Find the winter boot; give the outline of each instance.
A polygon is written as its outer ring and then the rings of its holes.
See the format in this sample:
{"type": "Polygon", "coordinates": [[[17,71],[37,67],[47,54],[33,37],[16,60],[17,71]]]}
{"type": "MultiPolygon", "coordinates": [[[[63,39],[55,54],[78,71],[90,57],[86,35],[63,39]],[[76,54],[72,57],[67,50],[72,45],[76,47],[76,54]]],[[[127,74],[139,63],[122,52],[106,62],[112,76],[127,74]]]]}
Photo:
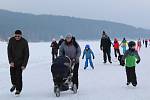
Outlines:
{"type": "Polygon", "coordinates": [[[87,67],[84,67],[84,69],[85,71],[87,67]]]}
{"type": "Polygon", "coordinates": [[[130,85],[130,81],[129,83],[128,81],[126,85],[130,85]]]}
{"type": "Polygon", "coordinates": [[[108,62],[106,61],[102,62],[105,64],[108,62]]]}
{"type": "Polygon", "coordinates": [[[18,96],[20,95],[20,91],[16,90],[15,95],[18,96]]]}
{"type": "Polygon", "coordinates": [[[135,87],[138,85],[133,83],[132,85],[135,87]]]}
{"type": "Polygon", "coordinates": [[[112,63],[112,61],[108,61],[110,62],[111,65],[112,63]]]}
{"type": "Polygon", "coordinates": [[[14,84],[10,90],[10,92],[14,92],[14,91],[16,88],[16,86],[14,84]]]}
{"type": "Polygon", "coordinates": [[[94,68],[94,66],[90,66],[92,67],[93,70],[94,68]]]}

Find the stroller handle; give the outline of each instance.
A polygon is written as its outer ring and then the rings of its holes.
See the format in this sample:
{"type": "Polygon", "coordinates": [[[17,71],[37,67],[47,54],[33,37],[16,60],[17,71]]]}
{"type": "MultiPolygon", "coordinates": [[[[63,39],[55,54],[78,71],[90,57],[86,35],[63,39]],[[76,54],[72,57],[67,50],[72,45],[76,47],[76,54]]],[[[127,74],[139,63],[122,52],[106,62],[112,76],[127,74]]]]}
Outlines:
{"type": "Polygon", "coordinates": [[[67,56],[65,57],[68,58],[70,62],[69,66],[74,68],[75,64],[75,62],[71,60],[71,58],[67,56]]]}

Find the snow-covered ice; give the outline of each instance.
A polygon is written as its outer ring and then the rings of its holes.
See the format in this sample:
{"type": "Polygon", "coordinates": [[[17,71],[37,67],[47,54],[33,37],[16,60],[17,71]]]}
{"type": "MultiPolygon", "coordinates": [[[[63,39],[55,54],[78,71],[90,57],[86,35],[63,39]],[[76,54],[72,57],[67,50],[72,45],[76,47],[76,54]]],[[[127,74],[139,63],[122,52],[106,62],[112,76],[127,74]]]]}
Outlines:
{"type": "MultiPolygon", "coordinates": [[[[51,54],[50,43],[31,43],[29,44],[30,48],[30,56],[29,63],[26,70],[23,73],[23,81],[24,83],[23,90],[20,97],[15,97],[14,94],[10,93],[9,90],[11,86],[10,79],[9,71],[9,67],[7,57],[7,43],[4,43],[0,42],[0,96],[0,100],[59,100],[94,100],[150,100],[150,77],[149,79],[150,73],[149,59],[150,57],[150,48],[146,49],[143,47],[140,52],[139,51],[142,60],[140,64],[139,65],[138,64],[136,69],[137,73],[138,85],[136,88],[128,87],[126,85],[126,76],[124,67],[120,66],[118,62],[113,62],[113,64],[107,64],[105,65],[101,62],[103,62],[102,53],[99,48],[99,41],[81,41],[80,43],[79,41],[81,48],[82,46],[82,52],[86,43],[90,44],[95,54],[96,59],[94,61],[95,70],[93,70],[89,67],[86,71],[84,69],[83,71],[84,64],[84,60],[80,60],[81,64],[80,63],[79,78],[80,82],[79,86],[79,90],[77,94],[73,94],[71,91],[63,92],[59,98],[55,97],[55,95],[53,92],[53,85],[52,76],[50,71],[51,61],[51,54]]],[[[113,48],[112,51],[112,58],[114,58],[113,52],[113,48]]]]}

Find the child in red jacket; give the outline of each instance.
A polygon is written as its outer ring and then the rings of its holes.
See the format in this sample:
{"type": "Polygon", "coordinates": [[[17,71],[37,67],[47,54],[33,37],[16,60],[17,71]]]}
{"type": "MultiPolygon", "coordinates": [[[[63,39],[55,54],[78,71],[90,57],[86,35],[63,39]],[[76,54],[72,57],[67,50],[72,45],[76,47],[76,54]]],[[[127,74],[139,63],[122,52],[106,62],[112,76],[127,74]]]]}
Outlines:
{"type": "Polygon", "coordinates": [[[118,53],[120,57],[120,51],[119,46],[120,46],[118,41],[116,37],[114,40],[114,46],[113,44],[114,48],[114,51],[116,59],[117,57],[117,53],[118,53]]]}

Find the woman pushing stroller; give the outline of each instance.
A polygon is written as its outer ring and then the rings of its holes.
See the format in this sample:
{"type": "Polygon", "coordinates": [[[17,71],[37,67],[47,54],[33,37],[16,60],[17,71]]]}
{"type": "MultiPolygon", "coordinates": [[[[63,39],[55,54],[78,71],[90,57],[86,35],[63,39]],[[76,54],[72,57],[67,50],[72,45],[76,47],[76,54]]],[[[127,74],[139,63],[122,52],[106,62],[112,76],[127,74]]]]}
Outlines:
{"type": "Polygon", "coordinates": [[[62,57],[68,57],[74,65],[73,67],[74,67],[72,70],[73,76],[72,77],[72,81],[74,87],[75,85],[78,90],[78,84],[79,84],[78,80],[78,76],[79,62],[79,58],[81,54],[81,49],[78,43],[76,42],[75,37],[72,36],[72,34],[67,34],[65,40],[61,45],[59,49],[59,56],[62,57]]]}
{"type": "Polygon", "coordinates": [[[65,40],[60,47],[59,54],[59,56],[68,56],[71,60],[71,61],[75,63],[75,65],[73,71],[73,84],[76,84],[78,89],[78,76],[79,62],[79,58],[81,54],[81,48],[80,47],[73,36],[71,35],[73,34],[67,34],[65,40]]]}

